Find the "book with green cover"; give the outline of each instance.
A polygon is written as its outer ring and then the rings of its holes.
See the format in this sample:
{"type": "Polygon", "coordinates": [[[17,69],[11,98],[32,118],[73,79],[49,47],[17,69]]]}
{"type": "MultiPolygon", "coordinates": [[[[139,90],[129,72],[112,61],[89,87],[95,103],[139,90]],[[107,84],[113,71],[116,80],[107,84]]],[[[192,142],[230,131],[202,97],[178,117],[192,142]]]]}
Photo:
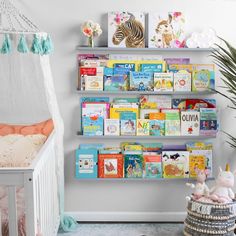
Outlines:
{"type": "Polygon", "coordinates": [[[180,115],[179,111],[175,111],[177,112],[166,112],[165,129],[165,135],[168,136],[179,136],[180,134],[180,115]]]}

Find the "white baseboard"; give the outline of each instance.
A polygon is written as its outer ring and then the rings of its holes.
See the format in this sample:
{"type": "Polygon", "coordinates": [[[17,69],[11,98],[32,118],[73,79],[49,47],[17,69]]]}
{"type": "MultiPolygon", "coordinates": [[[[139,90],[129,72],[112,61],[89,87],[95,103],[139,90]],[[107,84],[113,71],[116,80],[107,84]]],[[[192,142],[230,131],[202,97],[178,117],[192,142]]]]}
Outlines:
{"type": "Polygon", "coordinates": [[[73,217],[74,217],[75,220],[81,222],[134,222],[183,222],[186,216],[186,212],[67,212],[65,213],[73,217]]]}

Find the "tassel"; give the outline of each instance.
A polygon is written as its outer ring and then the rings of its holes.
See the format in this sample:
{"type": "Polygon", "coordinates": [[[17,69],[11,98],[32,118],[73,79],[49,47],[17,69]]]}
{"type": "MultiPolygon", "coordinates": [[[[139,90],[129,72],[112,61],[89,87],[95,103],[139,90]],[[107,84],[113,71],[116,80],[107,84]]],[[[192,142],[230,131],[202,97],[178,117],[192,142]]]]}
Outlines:
{"type": "Polygon", "coordinates": [[[6,34],[4,38],[4,39],[1,50],[0,51],[2,54],[9,54],[11,51],[11,42],[9,34],[6,34]]]}
{"type": "Polygon", "coordinates": [[[41,54],[43,53],[42,46],[40,39],[40,38],[39,36],[35,34],[34,37],[31,48],[31,52],[33,52],[35,54],[41,54]]]}
{"type": "Polygon", "coordinates": [[[26,39],[24,35],[21,35],[18,46],[17,45],[17,50],[21,53],[28,53],[29,51],[27,44],[26,39]]]}
{"type": "Polygon", "coordinates": [[[46,40],[44,37],[42,40],[42,44],[43,54],[45,55],[50,54],[53,50],[53,44],[50,36],[48,34],[46,40]]]}

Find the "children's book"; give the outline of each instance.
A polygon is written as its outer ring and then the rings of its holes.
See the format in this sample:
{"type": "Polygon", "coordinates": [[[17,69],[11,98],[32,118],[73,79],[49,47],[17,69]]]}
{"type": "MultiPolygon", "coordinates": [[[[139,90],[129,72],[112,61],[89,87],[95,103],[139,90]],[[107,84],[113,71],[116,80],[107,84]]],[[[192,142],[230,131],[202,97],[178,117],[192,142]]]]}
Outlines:
{"type": "Polygon", "coordinates": [[[109,114],[109,112],[110,104],[106,102],[83,102],[82,105],[82,117],[91,117],[92,119],[96,119],[98,117],[102,117],[103,119],[108,118],[109,114]]]}
{"type": "Polygon", "coordinates": [[[118,119],[105,119],[104,122],[104,135],[117,136],[121,135],[120,134],[120,120],[118,119]]]}
{"type": "Polygon", "coordinates": [[[121,135],[125,135],[127,136],[132,135],[130,136],[136,135],[136,126],[137,118],[136,113],[132,112],[122,112],[120,115],[120,123],[121,131],[121,135]]]}
{"type": "Polygon", "coordinates": [[[98,162],[97,153],[97,149],[77,149],[76,152],[76,178],[97,178],[97,160],[98,162]]]}
{"type": "Polygon", "coordinates": [[[139,109],[137,108],[132,108],[122,107],[118,108],[112,107],[110,109],[110,118],[113,119],[120,119],[120,113],[127,112],[132,112],[136,113],[136,117],[138,117],[139,113],[139,109]]]}
{"type": "Polygon", "coordinates": [[[142,12],[113,11],[108,13],[108,47],[132,48],[144,48],[145,46],[145,14],[142,12]]]}
{"type": "Polygon", "coordinates": [[[154,96],[156,95],[142,95],[140,98],[140,107],[143,109],[157,109],[170,108],[172,107],[172,103],[171,98],[170,96],[162,95],[154,96]]]}
{"type": "Polygon", "coordinates": [[[192,64],[168,64],[168,71],[171,72],[176,73],[183,70],[188,72],[191,73],[193,72],[193,68],[194,68],[192,64]]]}
{"type": "Polygon", "coordinates": [[[172,101],[172,105],[173,109],[179,109],[180,111],[185,110],[186,110],[186,99],[173,98],[172,101]]]}
{"type": "Polygon", "coordinates": [[[211,89],[215,89],[215,69],[214,64],[205,64],[199,65],[195,64],[194,66],[192,82],[192,90],[195,91],[205,91],[211,89]]]}
{"type": "Polygon", "coordinates": [[[186,145],[186,147],[188,151],[197,150],[212,150],[213,148],[213,144],[210,142],[188,142],[186,145]]]}
{"type": "Polygon", "coordinates": [[[166,178],[188,178],[189,176],[189,152],[187,151],[163,151],[162,154],[163,173],[163,177],[166,178]]]}
{"type": "Polygon", "coordinates": [[[200,125],[200,113],[197,111],[182,111],[181,114],[181,135],[186,136],[197,136],[199,135],[200,125]]]}
{"type": "Polygon", "coordinates": [[[138,104],[139,102],[139,98],[114,98],[113,101],[113,103],[119,104],[120,102],[121,104],[128,103],[134,103],[138,104]]]}
{"type": "Polygon", "coordinates": [[[143,166],[144,162],[143,160],[143,156],[139,154],[126,154],[124,157],[124,168],[125,178],[142,178],[143,176],[143,166]]]}
{"type": "Polygon", "coordinates": [[[85,136],[102,136],[103,134],[103,124],[104,120],[103,118],[98,116],[96,117],[92,117],[84,116],[82,120],[82,124],[83,134],[85,136]]]}
{"type": "MultiPolygon", "coordinates": [[[[190,153],[190,157],[191,155],[195,156],[199,156],[201,157],[203,156],[205,161],[204,166],[206,167],[204,168],[208,170],[208,173],[209,171],[208,177],[212,177],[213,173],[212,164],[212,156],[213,158],[212,150],[191,150],[190,153]]],[[[202,165],[203,167],[203,164],[202,165]]]]}
{"type": "Polygon", "coordinates": [[[165,120],[165,113],[157,112],[153,113],[150,113],[149,115],[149,119],[152,120],[165,120]]]}
{"type": "Polygon", "coordinates": [[[142,145],[138,144],[128,144],[124,146],[124,151],[127,152],[127,151],[129,152],[136,151],[134,152],[139,152],[139,154],[142,154],[143,153],[143,149],[142,145]]]}
{"type": "Polygon", "coordinates": [[[128,90],[128,76],[126,75],[119,75],[115,74],[117,75],[108,76],[104,77],[104,90],[107,91],[124,91],[128,90]]]}
{"type": "Polygon", "coordinates": [[[173,91],[173,73],[154,73],[154,91],[173,91]]]}
{"type": "Polygon", "coordinates": [[[137,135],[140,136],[147,136],[149,135],[149,131],[150,127],[149,120],[147,119],[137,119],[137,135]]]}
{"type": "Polygon", "coordinates": [[[189,177],[191,178],[195,178],[197,177],[196,168],[198,168],[200,170],[205,170],[206,166],[206,162],[205,157],[204,155],[200,155],[195,153],[190,152],[189,161],[189,177]]]}
{"type": "Polygon", "coordinates": [[[88,91],[103,91],[103,76],[85,76],[85,90],[88,91]]]}
{"type": "Polygon", "coordinates": [[[98,157],[98,177],[101,178],[123,178],[123,164],[124,166],[123,159],[123,155],[121,154],[99,154],[98,157]]]}
{"type": "Polygon", "coordinates": [[[109,97],[81,97],[80,100],[81,104],[84,103],[101,102],[102,103],[109,103],[109,97]]]}
{"type": "Polygon", "coordinates": [[[121,148],[119,147],[105,147],[99,150],[99,154],[121,154],[121,148]]]}
{"type": "Polygon", "coordinates": [[[163,145],[161,144],[163,143],[142,143],[143,152],[153,152],[158,153],[160,154],[162,150],[163,145]]]}
{"type": "Polygon", "coordinates": [[[178,71],[180,72],[174,73],[174,91],[191,91],[191,73],[188,73],[190,72],[183,70],[178,71]]]}
{"type": "Polygon", "coordinates": [[[199,111],[201,107],[202,108],[216,108],[216,100],[214,99],[186,99],[186,109],[189,110],[195,110],[199,111]]]}
{"type": "Polygon", "coordinates": [[[135,63],[115,63],[114,66],[114,74],[117,75],[124,75],[124,74],[128,75],[130,71],[135,71],[135,63]]]}
{"type": "Polygon", "coordinates": [[[140,119],[149,119],[149,117],[150,113],[158,113],[159,111],[159,109],[140,109],[140,119]]]}
{"type": "Polygon", "coordinates": [[[113,68],[105,67],[104,68],[104,90],[107,91],[111,90],[111,88],[109,88],[113,85],[112,84],[113,68]]]}
{"type": "Polygon", "coordinates": [[[164,136],[165,134],[165,120],[150,120],[150,130],[149,132],[150,136],[164,136]]]}
{"type": "Polygon", "coordinates": [[[149,31],[148,29],[149,36],[148,47],[151,48],[180,48],[185,46],[185,39],[184,30],[185,20],[184,16],[182,12],[166,12],[166,14],[151,13],[150,12],[148,16],[149,24],[149,31]]]}
{"type": "Polygon", "coordinates": [[[163,63],[158,63],[160,64],[140,64],[140,71],[145,72],[152,72],[150,73],[159,72],[163,72],[164,70],[163,71],[164,67],[163,69],[163,63]]]}
{"type": "Polygon", "coordinates": [[[164,60],[168,65],[173,64],[179,64],[177,65],[186,64],[190,64],[190,58],[164,58],[164,60]]]}
{"type": "Polygon", "coordinates": [[[130,75],[130,90],[133,91],[152,91],[153,89],[153,76],[151,72],[132,72],[131,70],[130,75]]]}
{"type": "Polygon", "coordinates": [[[164,113],[166,114],[165,127],[165,135],[168,136],[179,136],[180,134],[180,115],[178,110],[176,111],[171,111],[164,113]]]}
{"type": "Polygon", "coordinates": [[[217,116],[217,112],[216,108],[200,108],[200,134],[203,135],[216,135],[218,128],[217,116]]]}
{"type": "Polygon", "coordinates": [[[144,160],[145,178],[162,178],[162,167],[161,154],[154,153],[145,153],[143,156],[144,160]]]}

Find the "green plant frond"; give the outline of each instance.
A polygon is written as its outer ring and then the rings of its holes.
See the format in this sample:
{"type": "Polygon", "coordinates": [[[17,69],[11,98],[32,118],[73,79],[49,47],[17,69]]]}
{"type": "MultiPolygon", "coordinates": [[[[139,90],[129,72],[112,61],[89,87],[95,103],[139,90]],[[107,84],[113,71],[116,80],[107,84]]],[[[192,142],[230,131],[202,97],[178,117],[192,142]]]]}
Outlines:
{"type": "Polygon", "coordinates": [[[221,59],[215,59],[214,62],[217,66],[224,70],[229,71],[227,72],[234,74],[232,75],[236,75],[236,68],[235,66],[235,70],[224,61],[224,59],[220,60],[221,59]]]}
{"type": "Polygon", "coordinates": [[[235,85],[236,84],[232,81],[229,81],[225,79],[222,79],[223,82],[230,88],[230,92],[234,94],[236,94],[235,85]]]}
{"type": "MultiPolygon", "coordinates": [[[[236,58],[231,55],[233,54],[229,53],[231,52],[227,50],[218,44],[215,44],[221,51],[227,55],[230,59],[234,61],[235,64],[236,62],[236,58]]],[[[218,52],[218,50],[214,50],[217,52],[218,52]]]]}
{"type": "Polygon", "coordinates": [[[216,90],[216,92],[224,97],[230,101],[234,104],[235,104],[235,101],[233,99],[221,92],[216,90]]]}
{"type": "Polygon", "coordinates": [[[236,49],[230,45],[227,41],[222,38],[219,37],[219,39],[220,39],[225,43],[233,57],[234,58],[236,58],[236,49]]]}

